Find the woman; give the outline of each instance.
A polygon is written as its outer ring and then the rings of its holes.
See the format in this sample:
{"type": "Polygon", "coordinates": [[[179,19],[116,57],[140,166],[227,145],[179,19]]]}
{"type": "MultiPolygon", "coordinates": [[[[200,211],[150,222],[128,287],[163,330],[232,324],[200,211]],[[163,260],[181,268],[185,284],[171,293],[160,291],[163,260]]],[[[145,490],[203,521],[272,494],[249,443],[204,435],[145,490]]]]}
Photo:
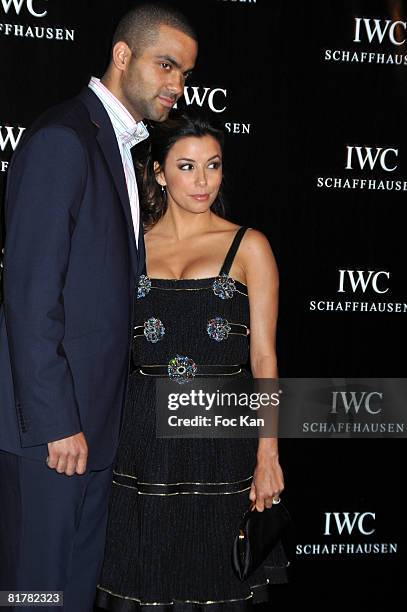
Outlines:
{"type": "Polygon", "coordinates": [[[151,136],[151,150],[143,167],[142,179],[146,256],[146,268],[138,283],[135,313],[133,354],[134,370],[131,376],[118,454],[115,467],[104,563],[96,603],[107,610],[138,610],[144,605],[153,605],[166,610],[214,610],[218,602],[224,610],[247,610],[255,603],[269,600],[271,583],[285,582],[287,561],[281,545],[276,546],[264,564],[244,583],[232,573],[231,549],[241,517],[252,501],[260,512],[271,504],[284,488],[276,438],[225,439],[157,438],[155,427],[155,384],[158,377],[170,377],[183,384],[203,373],[230,379],[251,376],[244,366],[250,354],[252,376],[263,378],[277,377],[275,346],[278,293],[278,271],[269,243],[263,234],[253,229],[241,227],[224,219],[221,194],[223,134],[203,120],[183,114],[155,127],[151,136]]]}

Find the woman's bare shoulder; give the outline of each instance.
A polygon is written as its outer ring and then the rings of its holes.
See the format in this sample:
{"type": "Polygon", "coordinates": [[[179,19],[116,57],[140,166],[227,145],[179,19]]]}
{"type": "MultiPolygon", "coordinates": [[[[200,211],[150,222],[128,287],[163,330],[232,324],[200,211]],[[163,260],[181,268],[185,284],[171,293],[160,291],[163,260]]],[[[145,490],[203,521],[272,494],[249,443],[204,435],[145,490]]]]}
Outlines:
{"type": "Polygon", "coordinates": [[[242,240],[242,251],[255,255],[270,254],[272,251],[270,243],[266,235],[260,231],[256,229],[249,227],[246,231],[242,240]]]}
{"type": "Polygon", "coordinates": [[[264,278],[270,274],[274,276],[278,275],[277,266],[275,258],[268,237],[262,232],[252,228],[248,228],[244,235],[239,252],[239,260],[245,272],[248,281],[252,278],[264,278]]]}

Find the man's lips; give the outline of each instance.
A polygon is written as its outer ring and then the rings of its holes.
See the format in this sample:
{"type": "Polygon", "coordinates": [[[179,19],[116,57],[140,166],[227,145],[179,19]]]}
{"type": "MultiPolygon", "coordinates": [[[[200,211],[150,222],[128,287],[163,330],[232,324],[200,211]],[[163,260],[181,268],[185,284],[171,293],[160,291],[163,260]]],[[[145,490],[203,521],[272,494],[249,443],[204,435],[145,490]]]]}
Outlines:
{"type": "Polygon", "coordinates": [[[158,96],[159,100],[160,100],[161,104],[169,108],[170,108],[174,105],[176,101],[174,99],[165,97],[163,96],[158,96]]]}

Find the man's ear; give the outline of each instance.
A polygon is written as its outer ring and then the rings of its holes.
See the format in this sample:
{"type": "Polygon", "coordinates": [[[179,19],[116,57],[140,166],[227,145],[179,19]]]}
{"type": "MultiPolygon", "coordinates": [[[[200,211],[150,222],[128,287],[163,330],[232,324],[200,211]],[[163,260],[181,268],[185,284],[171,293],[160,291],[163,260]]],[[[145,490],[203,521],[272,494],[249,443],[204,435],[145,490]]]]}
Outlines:
{"type": "Polygon", "coordinates": [[[126,43],[122,41],[118,41],[113,48],[112,55],[112,61],[118,70],[123,71],[126,69],[131,58],[132,53],[130,48],[126,43]]]}
{"type": "Polygon", "coordinates": [[[156,181],[162,186],[166,186],[166,183],[163,171],[162,171],[160,166],[158,162],[156,160],[154,163],[154,170],[156,181]]]}

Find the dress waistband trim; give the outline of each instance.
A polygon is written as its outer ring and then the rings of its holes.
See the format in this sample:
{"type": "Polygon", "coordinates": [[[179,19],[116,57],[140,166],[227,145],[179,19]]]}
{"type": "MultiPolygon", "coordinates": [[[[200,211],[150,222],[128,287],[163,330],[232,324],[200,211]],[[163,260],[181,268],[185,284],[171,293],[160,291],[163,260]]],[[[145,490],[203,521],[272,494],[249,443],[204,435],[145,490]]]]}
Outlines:
{"type": "Polygon", "coordinates": [[[217,495],[228,494],[236,494],[250,489],[253,476],[238,481],[214,483],[208,482],[190,482],[168,483],[148,483],[138,481],[137,477],[121,473],[113,470],[114,478],[113,483],[118,486],[121,486],[135,490],[138,494],[166,496],[170,495],[189,494],[217,495]]]}
{"type": "MultiPolygon", "coordinates": [[[[224,365],[214,365],[196,364],[197,369],[195,374],[197,377],[202,376],[235,375],[242,372],[242,367],[240,364],[224,365]]],[[[163,376],[168,377],[168,365],[162,364],[155,364],[151,365],[140,365],[135,367],[135,370],[140,373],[147,376],[163,376]]]]}

